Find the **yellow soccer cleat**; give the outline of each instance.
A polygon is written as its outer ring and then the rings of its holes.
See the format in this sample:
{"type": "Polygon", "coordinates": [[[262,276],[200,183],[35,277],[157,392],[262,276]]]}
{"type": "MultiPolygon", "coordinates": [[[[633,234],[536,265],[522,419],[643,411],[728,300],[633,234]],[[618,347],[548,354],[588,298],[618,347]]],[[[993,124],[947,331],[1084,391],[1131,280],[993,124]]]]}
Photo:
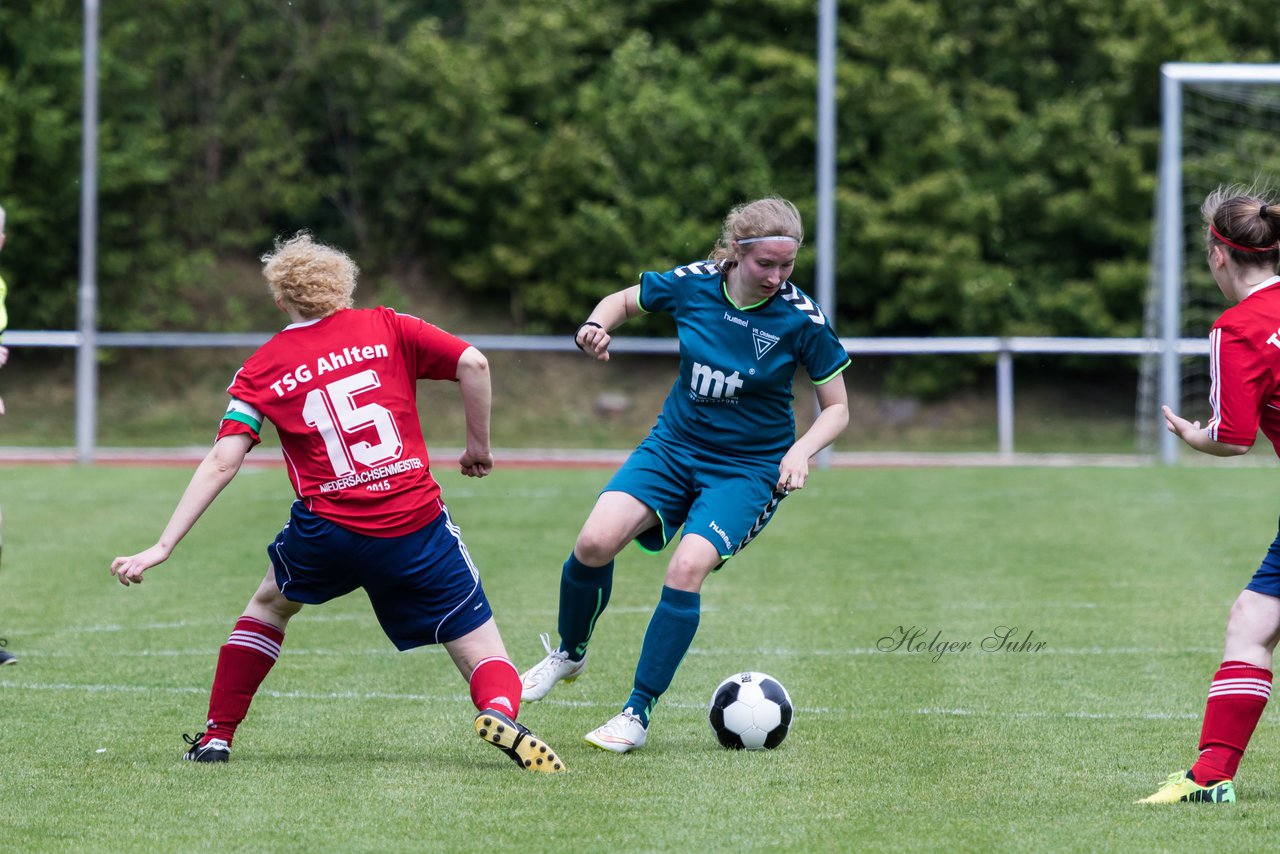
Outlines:
{"type": "Polygon", "coordinates": [[[1172,773],[1156,793],[1136,802],[1157,804],[1164,803],[1193,802],[1232,803],[1237,802],[1233,782],[1229,780],[1218,781],[1207,786],[1202,786],[1196,783],[1190,770],[1172,773]]]}
{"type": "Polygon", "coordinates": [[[525,727],[503,714],[492,709],[486,709],[476,716],[474,727],[476,733],[481,739],[503,751],[523,769],[549,773],[566,771],[564,764],[552,750],[525,727]]]}

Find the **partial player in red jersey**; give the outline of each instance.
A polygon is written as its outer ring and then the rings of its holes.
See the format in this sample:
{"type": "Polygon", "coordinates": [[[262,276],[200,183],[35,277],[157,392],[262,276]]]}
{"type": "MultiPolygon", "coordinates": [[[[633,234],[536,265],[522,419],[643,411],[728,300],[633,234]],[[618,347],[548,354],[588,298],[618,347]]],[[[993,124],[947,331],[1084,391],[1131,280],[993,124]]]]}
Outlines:
{"type": "Polygon", "coordinates": [[[227,761],[235,732],[280,652],[287,623],[306,604],[320,604],[363,587],[385,633],[399,650],[442,643],[468,683],[475,708],[474,731],[527,769],[548,772],[565,770],[559,756],[518,722],[521,681],[506,651],[476,569],[432,477],[416,404],[416,382],[421,379],[458,381],[466,419],[466,449],[458,461],[463,475],[482,478],[493,470],[489,433],[491,390],[487,360],[476,348],[422,320],[384,308],[352,309],[358,269],[347,255],[300,232],[263,258],[263,271],[278,306],[292,322],[248,358],[228,388],[231,399],[212,449],[200,465],[156,544],[136,555],[115,558],[110,570],[123,585],[142,582],[145,571],[169,558],[175,547],[234,476],[268,420],[276,427],[295,495],[288,522],[268,548],[268,572],[219,653],[204,732],[189,737],[185,759],[202,762],[227,761]]]}
{"type": "MultiPolygon", "coordinates": [[[[0,368],[7,363],[9,352],[2,342],[2,337],[8,323],[5,303],[7,288],[4,278],[0,278],[0,368]]],[[[8,644],[6,640],[0,639],[0,665],[9,665],[16,664],[18,660],[17,656],[4,648],[8,644]]],[[[5,232],[6,214],[4,208],[0,206],[0,249],[3,249],[5,241],[5,232]]],[[[5,411],[3,400],[0,397],[0,416],[4,415],[5,411]]]]}
{"type": "MultiPolygon", "coordinates": [[[[1211,403],[1213,415],[1206,426],[1182,418],[1163,406],[1168,429],[1197,451],[1217,456],[1233,456],[1247,453],[1260,428],[1280,456],[1280,276],[1276,275],[1280,257],[1280,201],[1262,191],[1236,187],[1219,187],[1203,204],[1208,265],[1222,293],[1234,305],[1222,314],[1210,332],[1211,403]]],[[[1143,803],[1235,802],[1234,775],[1271,692],[1273,652],[1280,637],[1280,538],[1278,534],[1258,569],[1233,606],[1228,619],[1223,660],[1210,685],[1200,739],[1198,759],[1190,770],[1176,772],[1143,803]]]]}

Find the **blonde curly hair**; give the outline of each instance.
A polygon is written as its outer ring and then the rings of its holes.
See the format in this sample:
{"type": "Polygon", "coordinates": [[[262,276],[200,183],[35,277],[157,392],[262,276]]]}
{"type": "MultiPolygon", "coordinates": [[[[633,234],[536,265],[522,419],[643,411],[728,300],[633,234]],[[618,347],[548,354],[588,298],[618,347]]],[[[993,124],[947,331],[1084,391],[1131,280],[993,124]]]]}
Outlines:
{"type": "Polygon", "coordinates": [[[735,206],[728,214],[723,223],[720,237],[709,255],[709,259],[720,263],[723,268],[727,269],[737,263],[738,251],[734,241],[767,236],[785,236],[793,238],[799,244],[803,244],[804,232],[801,217],[795,206],[788,200],[775,196],[769,196],[735,206]]]}
{"type": "Polygon", "coordinates": [[[304,230],[287,239],[277,237],[273,252],[262,255],[263,274],[275,298],[307,319],[322,318],[353,305],[353,297],[359,270],[352,258],[340,250],[315,241],[308,231],[304,230]]]}

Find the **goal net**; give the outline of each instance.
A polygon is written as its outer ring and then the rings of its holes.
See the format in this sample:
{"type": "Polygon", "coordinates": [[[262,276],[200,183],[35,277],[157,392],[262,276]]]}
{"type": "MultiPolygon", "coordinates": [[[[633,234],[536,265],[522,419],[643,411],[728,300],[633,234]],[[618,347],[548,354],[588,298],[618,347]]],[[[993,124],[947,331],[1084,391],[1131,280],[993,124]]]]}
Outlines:
{"type": "Polygon", "coordinates": [[[1176,356],[1164,351],[1143,357],[1137,407],[1137,432],[1141,449],[1173,463],[1177,453],[1176,438],[1164,430],[1159,405],[1169,403],[1183,416],[1205,423],[1209,414],[1209,370],[1206,356],[1186,354],[1197,349],[1226,304],[1206,266],[1200,206],[1207,194],[1221,184],[1269,185],[1274,189],[1280,181],[1280,65],[1230,65],[1170,64],[1163,67],[1163,135],[1151,256],[1151,278],[1145,309],[1144,338],[1181,341],[1176,356]]]}

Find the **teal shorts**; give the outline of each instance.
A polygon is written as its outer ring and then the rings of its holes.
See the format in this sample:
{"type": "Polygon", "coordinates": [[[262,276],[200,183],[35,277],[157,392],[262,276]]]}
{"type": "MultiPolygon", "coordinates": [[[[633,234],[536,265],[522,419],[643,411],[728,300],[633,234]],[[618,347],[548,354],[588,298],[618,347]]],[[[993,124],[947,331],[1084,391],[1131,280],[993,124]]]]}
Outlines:
{"type": "Polygon", "coordinates": [[[651,553],[660,552],[683,525],[683,535],[696,534],[710,542],[725,560],[742,550],[767,525],[785,494],[774,490],[778,476],[778,460],[713,457],[705,450],[695,453],[649,435],[632,453],[601,492],[617,491],[630,495],[656,512],[660,523],[634,538],[639,547],[651,553]]]}

